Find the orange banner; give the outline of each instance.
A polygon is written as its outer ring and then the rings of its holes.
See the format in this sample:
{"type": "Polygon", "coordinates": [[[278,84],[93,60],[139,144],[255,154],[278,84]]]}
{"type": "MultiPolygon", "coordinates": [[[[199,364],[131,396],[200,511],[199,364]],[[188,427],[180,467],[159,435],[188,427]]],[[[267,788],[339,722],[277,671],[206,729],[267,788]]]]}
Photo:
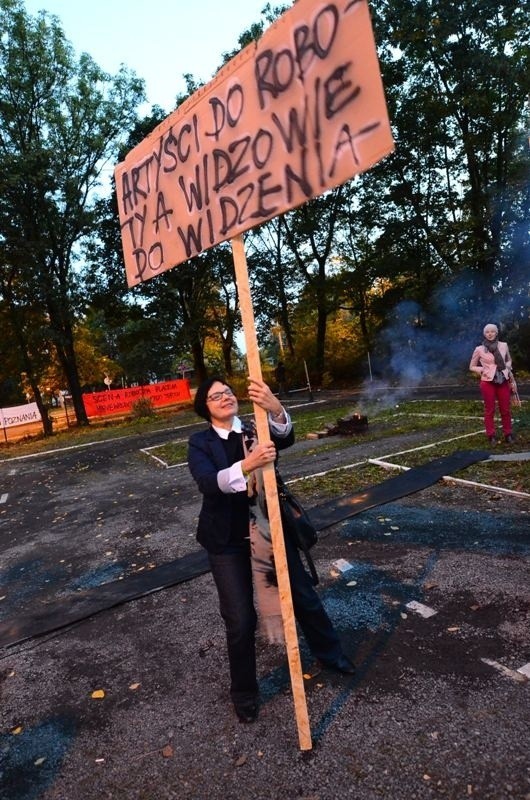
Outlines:
{"type": "Polygon", "coordinates": [[[226,65],[209,84],[199,90],[169,116],[114,169],[124,254],[128,285],[133,286],[183,262],[214,245],[297,206],[373,166],[394,148],[367,3],[362,0],[338,0],[328,3],[300,0],[253,43],[226,65]]]}
{"type": "Polygon", "coordinates": [[[189,380],[174,380],[117,390],[110,390],[83,394],[83,402],[88,417],[103,416],[130,412],[135,401],[144,398],[149,398],[155,408],[189,401],[191,398],[189,380]]]}

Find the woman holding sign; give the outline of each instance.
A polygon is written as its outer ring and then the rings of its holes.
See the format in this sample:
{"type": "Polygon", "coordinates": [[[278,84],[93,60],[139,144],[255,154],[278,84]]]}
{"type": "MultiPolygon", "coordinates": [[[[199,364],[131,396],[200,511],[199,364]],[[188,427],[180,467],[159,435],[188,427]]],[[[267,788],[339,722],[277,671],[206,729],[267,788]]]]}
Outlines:
{"type": "MultiPolygon", "coordinates": [[[[258,625],[270,642],[283,642],[283,631],[270,534],[266,513],[260,468],[276,461],[278,451],[294,443],[293,427],[288,413],[264,381],[251,379],[248,393],[251,401],[268,412],[271,441],[257,443],[252,425],[244,425],[238,416],[238,402],[231,387],[222,378],[212,377],[199,386],[193,405],[197,414],[208,421],[209,428],[190,436],[188,451],[189,468],[203,496],[196,538],[207,552],[219,599],[219,607],[226,629],[231,684],[229,692],[240,722],[253,722],[258,714],[255,636],[258,625]]],[[[347,674],[355,673],[355,667],[344,654],[338,637],[303,564],[296,546],[286,536],[285,543],[294,613],[313,654],[323,665],[347,674]]]]}

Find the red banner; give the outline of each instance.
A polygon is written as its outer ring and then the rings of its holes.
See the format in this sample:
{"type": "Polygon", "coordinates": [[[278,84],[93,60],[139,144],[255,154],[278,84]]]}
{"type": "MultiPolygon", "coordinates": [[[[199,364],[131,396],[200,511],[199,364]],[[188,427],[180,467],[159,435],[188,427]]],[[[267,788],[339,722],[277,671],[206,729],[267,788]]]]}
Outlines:
{"type": "Polygon", "coordinates": [[[191,401],[189,381],[180,379],[129,388],[96,392],[83,394],[83,400],[86,412],[88,417],[96,417],[130,412],[134,403],[140,399],[145,398],[150,399],[154,407],[161,407],[191,401]]]}

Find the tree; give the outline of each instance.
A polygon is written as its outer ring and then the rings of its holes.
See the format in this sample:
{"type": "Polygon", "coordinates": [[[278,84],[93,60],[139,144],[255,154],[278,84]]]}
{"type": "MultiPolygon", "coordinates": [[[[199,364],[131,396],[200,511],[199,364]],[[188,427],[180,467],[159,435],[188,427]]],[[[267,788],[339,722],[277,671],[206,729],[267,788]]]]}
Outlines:
{"type": "Polygon", "coordinates": [[[331,258],[335,255],[334,240],[342,206],[344,202],[344,187],[339,187],[309,202],[282,217],[288,245],[293,254],[298,272],[305,281],[304,297],[316,310],[316,328],[314,368],[317,380],[321,380],[325,369],[326,328],[328,316],[338,305],[337,299],[332,290],[335,284],[332,276],[333,272],[331,258]]]}
{"type": "Polygon", "coordinates": [[[248,259],[249,274],[253,289],[255,318],[258,335],[264,338],[269,336],[272,328],[277,331],[283,346],[283,339],[290,357],[295,358],[295,344],[291,318],[294,305],[303,280],[297,273],[294,256],[286,243],[284,215],[280,216],[251,231],[246,241],[249,245],[249,255],[248,259]]]}
{"type": "MultiPolygon", "coordinates": [[[[114,78],[102,71],[86,53],[76,60],[57,19],[42,12],[36,17],[27,16],[21,0],[0,0],[0,220],[0,269],[11,276],[17,288],[17,304],[4,293],[3,298],[13,316],[19,313],[19,305],[30,310],[40,306],[46,314],[50,340],[67,379],[78,424],[88,424],[82,400],[74,343],[74,321],[82,310],[85,300],[83,283],[76,267],[79,243],[94,230],[96,223],[96,191],[103,168],[115,155],[123,134],[132,126],[138,105],[144,97],[142,82],[123,67],[114,78]]],[[[20,346],[29,355],[29,341],[21,339],[20,346]]]]}
{"type": "MultiPolygon", "coordinates": [[[[520,275],[520,245],[528,254],[529,230],[522,234],[525,217],[527,222],[529,153],[524,134],[524,111],[530,93],[530,22],[525,6],[516,0],[503,0],[494,4],[487,0],[451,2],[447,0],[408,0],[378,4],[375,14],[382,59],[384,81],[389,98],[390,114],[396,129],[396,152],[378,175],[388,203],[382,210],[388,222],[392,214],[399,223],[392,232],[395,242],[416,240],[425,244],[420,268],[435,268],[433,284],[458,279],[464,271],[473,288],[466,312],[476,308],[482,316],[484,304],[492,305],[494,293],[506,288],[511,292],[517,291],[511,277],[520,275]]],[[[510,309],[507,296],[503,313],[510,309]]]]}

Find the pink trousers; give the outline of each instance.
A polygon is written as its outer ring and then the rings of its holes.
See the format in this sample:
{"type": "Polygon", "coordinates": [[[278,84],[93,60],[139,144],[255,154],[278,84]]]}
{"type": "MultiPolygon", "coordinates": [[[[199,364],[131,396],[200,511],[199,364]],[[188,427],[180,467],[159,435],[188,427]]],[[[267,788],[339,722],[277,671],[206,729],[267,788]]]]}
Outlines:
{"type": "Polygon", "coordinates": [[[484,403],[484,420],[486,435],[491,436],[495,435],[495,423],[494,418],[496,401],[497,402],[501,419],[503,433],[505,436],[512,433],[512,423],[510,407],[511,393],[510,385],[508,380],[501,384],[496,384],[491,381],[480,381],[480,389],[484,403]]]}

